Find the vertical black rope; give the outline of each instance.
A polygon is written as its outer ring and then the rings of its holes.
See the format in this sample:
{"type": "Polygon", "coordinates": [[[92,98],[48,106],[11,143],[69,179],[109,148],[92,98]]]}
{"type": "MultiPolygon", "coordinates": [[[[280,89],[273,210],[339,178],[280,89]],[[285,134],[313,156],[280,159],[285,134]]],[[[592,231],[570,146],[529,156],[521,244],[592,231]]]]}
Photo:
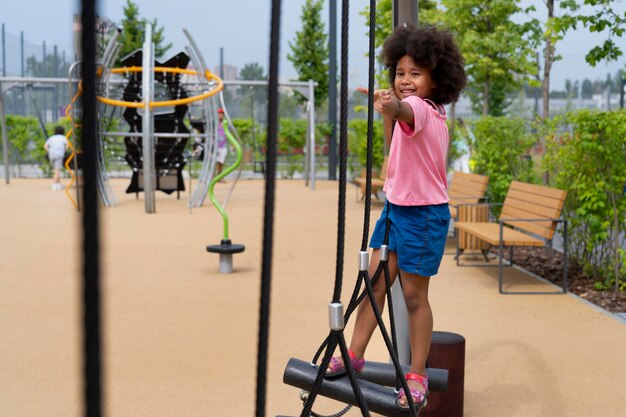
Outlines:
{"type": "Polygon", "coordinates": [[[361,246],[361,251],[366,251],[368,246],[371,205],[371,187],[373,163],[373,134],[374,101],[375,69],[375,33],[376,11],[376,0],[370,0],[369,13],[369,30],[368,71],[368,101],[367,124],[366,184],[363,231],[361,246]]]}
{"type": "MultiPolygon", "coordinates": [[[[347,158],[347,117],[348,55],[349,11],[349,0],[342,0],[341,63],[340,117],[339,176],[338,226],[337,249],[337,255],[335,284],[332,303],[339,303],[341,299],[341,293],[343,270],[343,261],[345,226],[345,205],[347,158]]],[[[332,330],[325,343],[327,348],[308,398],[302,410],[301,417],[309,417],[315,400],[323,381],[325,373],[335,349],[339,343],[342,358],[355,395],[355,399],[364,417],[369,416],[368,408],[360,390],[357,379],[354,373],[343,334],[343,329],[339,330],[332,330]]]]}
{"type": "Polygon", "coordinates": [[[336,262],[335,285],[332,299],[334,303],[340,302],[343,273],[344,245],[345,231],[345,205],[346,183],[347,157],[347,125],[348,65],[348,21],[349,5],[347,0],[342,0],[342,7],[341,48],[341,66],[340,75],[341,79],[340,94],[340,133],[339,156],[339,190],[338,213],[338,222],[337,245],[336,262]]]}
{"type": "Polygon", "coordinates": [[[392,5],[393,11],[393,21],[392,30],[398,27],[399,21],[399,6],[398,1],[400,0],[393,0],[393,7],[392,5]]]}
{"type": "Polygon", "coordinates": [[[83,117],[82,136],[84,164],[83,173],[84,177],[83,244],[83,315],[84,337],[83,343],[84,353],[84,382],[85,416],[90,417],[100,417],[102,413],[102,392],[100,319],[99,264],[98,203],[96,180],[96,90],[95,79],[96,69],[95,32],[96,0],[82,0],[82,37],[81,41],[83,88],[83,117]]]}
{"type": "Polygon", "coordinates": [[[281,0],[272,0],[270,40],[270,49],[268,95],[267,141],[266,158],[267,168],[266,175],[262,265],[258,344],[256,395],[256,417],[265,417],[269,326],[273,239],[273,225],[275,193],[276,148],[278,129],[278,83],[281,0]]]}

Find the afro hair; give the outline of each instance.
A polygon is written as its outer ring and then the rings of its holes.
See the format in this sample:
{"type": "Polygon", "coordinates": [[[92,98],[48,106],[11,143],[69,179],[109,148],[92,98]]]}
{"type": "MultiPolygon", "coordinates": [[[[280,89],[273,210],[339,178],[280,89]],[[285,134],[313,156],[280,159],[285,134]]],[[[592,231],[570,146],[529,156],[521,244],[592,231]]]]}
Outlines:
{"type": "Polygon", "coordinates": [[[392,87],[395,80],[397,63],[403,56],[409,56],[417,65],[427,68],[431,71],[431,76],[436,86],[430,99],[439,104],[446,104],[457,101],[467,82],[464,66],[464,59],[457,46],[450,32],[430,26],[416,28],[410,25],[404,25],[395,29],[388,39],[384,43],[381,55],[383,63],[389,71],[389,76],[392,87]]]}

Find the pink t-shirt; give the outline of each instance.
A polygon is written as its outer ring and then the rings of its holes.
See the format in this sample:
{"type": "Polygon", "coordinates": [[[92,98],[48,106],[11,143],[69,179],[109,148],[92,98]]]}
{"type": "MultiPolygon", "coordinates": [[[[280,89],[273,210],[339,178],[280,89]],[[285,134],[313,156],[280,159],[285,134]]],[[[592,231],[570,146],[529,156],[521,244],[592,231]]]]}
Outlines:
{"type": "Polygon", "coordinates": [[[393,204],[405,206],[418,206],[448,203],[446,168],[446,159],[449,142],[445,111],[441,105],[441,113],[427,102],[416,96],[411,96],[402,100],[412,108],[414,116],[413,126],[403,122],[398,122],[394,131],[388,161],[388,168],[384,189],[387,199],[393,204]]]}

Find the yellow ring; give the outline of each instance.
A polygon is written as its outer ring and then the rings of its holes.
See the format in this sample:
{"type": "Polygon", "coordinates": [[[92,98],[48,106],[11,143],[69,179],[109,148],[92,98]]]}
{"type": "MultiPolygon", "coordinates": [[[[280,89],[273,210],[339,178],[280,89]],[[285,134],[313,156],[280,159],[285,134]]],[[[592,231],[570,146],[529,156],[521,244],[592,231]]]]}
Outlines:
{"type": "MultiPolygon", "coordinates": [[[[214,89],[197,96],[180,99],[152,102],[149,103],[149,108],[172,106],[181,105],[205,99],[217,93],[223,89],[223,81],[208,70],[205,70],[205,78],[209,81],[213,80],[216,81],[217,85],[214,89]]],[[[97,99],[101,102],[109,105],[134,108],[145,108],[146,106],[145,102],[132,102],[119,100],[115,100],[103,97],[97,96],[97,99]]],[[[156,72],[160,72],[181,73],[195,75],[197,71],[178,68],[160,67],[156,67],[152,70],[156,72]]],[[[140,72],[144,69],[134,66],[132,67],[115,68],[110,71],[114,73],[135,72],[140,72]]]]}

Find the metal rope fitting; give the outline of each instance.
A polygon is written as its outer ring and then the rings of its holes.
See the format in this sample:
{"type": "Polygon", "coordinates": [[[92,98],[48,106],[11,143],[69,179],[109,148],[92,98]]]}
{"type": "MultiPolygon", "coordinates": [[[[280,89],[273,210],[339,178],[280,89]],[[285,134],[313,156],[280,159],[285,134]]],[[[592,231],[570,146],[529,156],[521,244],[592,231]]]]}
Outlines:
{"type": "Polygon", "coordinates": [[[343,303],[329,303],[329,326],[331,330],[342,330],[344,327],[344,320],[343,303]]]}
{"type": "Polygon", "coordinates": [[[367,271],[369,266],[369,255],[367,251],[359,251],[358,258],[358,265],[359,271],[367,271]]]}
{"type": "Polygon", "coordinates": [[[388,245],[381,245],[380,250],[380,255],[379,257],[380,261],[386,261],[388,260],[388,256],[389,250],[388,245]]]}

